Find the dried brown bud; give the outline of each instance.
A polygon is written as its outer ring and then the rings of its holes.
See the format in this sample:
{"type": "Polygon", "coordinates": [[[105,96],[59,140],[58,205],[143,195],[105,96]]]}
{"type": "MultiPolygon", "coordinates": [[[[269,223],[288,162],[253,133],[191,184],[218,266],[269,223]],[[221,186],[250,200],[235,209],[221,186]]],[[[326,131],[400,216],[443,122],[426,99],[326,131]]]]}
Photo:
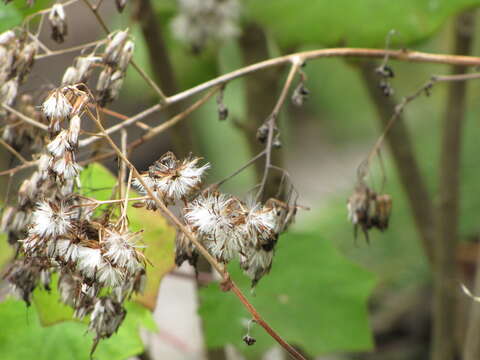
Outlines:
{"type": "Polygon", "coordinates": [[[251,346],[255,344],[256,343],[256,339],[254,338],[249,335],[245,335],[242,340],[249,346],[251,346]]]}
{"type": "Polygon", "coordinates": [[[305,87],[303,82],[300,82],[296,88],[295,89],[292,95],[292,101],[294,105],[299,106],[303,106],[308,97],[309,93],[309,90],[305,87]]]}
{"type": "Polygon", "coordinates": [[[67,28],[66,17],[64,9],[62,4],[56,3],[58,4],[53,5],[52,10],[51,10],[48,18],[52,29],[52,36],[51,34],[52,39],[58,43],[63,43],[64,39],[67,34],[67,28]]]}

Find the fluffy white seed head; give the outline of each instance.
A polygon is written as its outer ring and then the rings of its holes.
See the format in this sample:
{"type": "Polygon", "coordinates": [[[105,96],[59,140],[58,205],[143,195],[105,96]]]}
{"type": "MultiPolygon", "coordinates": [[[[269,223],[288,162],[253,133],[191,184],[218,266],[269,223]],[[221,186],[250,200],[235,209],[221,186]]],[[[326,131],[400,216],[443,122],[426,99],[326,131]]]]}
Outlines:
{"type": "Polygon", "coordinates": [[[117,267],[125,269],[128,273],[132,274],[136,272],[140,266],[136,249],[138,246],[136,243],[136,239],[138,238],[138,234],[132,234],[128,232],[119,232],[114,230],[106,229],[102,241],[102,246],[104,250],[104,257],[117,267]]]}
{"type": "Polygon", "coordinates": [[[56,158],[62,157],[66,151],[70,151],[72,148],[69,141],[68,140],[69,134],[67,130],[62,130],[55,138],[54,140],[47,145],[47,148],[51,155],[56,158]]]}
{"type": "Polygon", "coordinates": [[[62,120],[68,118],[70,115],[72,110],[72,106],[68,100],[65,96],[61,91],[57,89],[50,94],[45,101],[42,106],[42,110],[45,116],[49,119],[55,119],[62,120]]]}
{"type": "Polygon", "coordinates": [[[100,249],[95,249],[83,246],[79,246],[78,251],[78,255],[77,268],[85,277],[90,278],[94,278],[97,273],[106,263],[102,256],[100,249]]]}
{"type": "Polygon", "coordinates": [[[43,238],[47,238],[65,235],[72,229],[72,219],[76,216],[76,212],[62,202],[51,202],[43,201],[38,203],[34,212],[33,213],[33,223],[29,233],[43,238]]]}

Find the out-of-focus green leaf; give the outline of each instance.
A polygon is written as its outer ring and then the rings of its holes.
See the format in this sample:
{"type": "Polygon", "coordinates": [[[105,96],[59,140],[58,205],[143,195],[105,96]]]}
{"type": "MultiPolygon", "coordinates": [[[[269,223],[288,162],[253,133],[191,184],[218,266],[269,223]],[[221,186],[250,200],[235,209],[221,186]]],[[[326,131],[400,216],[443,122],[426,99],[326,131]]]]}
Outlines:
{"type": "Polygon", "coordinates": [[[447,18],[471,6],[478,6],[480,2],[476,0],[404,0],[400,1],[382,0],[365,0],[361,1],[345,0],[331,1],[327,0],[294,1],[290,0],[246,0],[247,15],[253,20],[257,21],[268,28],[283,46],[292,46],[306,44],[321,44],[327,46],[355,46],[384,47],[385,39],[390,30],[395,29],[398,34],[391,40],[395,43],[404,46],[426,39],[434,33],[443,23],[447,18]]]}
{"type": "MultiPolygon", "coordinates": [[[[257,287],[255,296],[248,297],[266,321],[291,344],[298,346],[312,355],[336,351],[354,351],[371,349],[372,343],[367,317],[366,301],[376,282],[373,275],[360,267],[351,263],[338,253],[331,242],[313,233],[307,234],[293,233],[281,237],[271,273],[262,280],[257,287]]],[[[201,290],[202,303],[200,311],[204,321],[207,345],[212,348],[219,347],[229,343],[237,345],[249,358],[256,357],[275,342],[259,327],[255,325],[252,334],[257,340],[256,346],[248,347],[241,340],[246,331],[245,323],[249,318],[249,314],[234,295],[221,293],[215,284],[201,290]]],[[[231,274],[248,293],[248,279],[240,273],[238,266],[230,266],[231,274]]]]}
{"type": "Polygon", "coordinates": [[[30,15],[40,10],[47,8],[52,2],[51,0],[37,0],[33,6],[28,6],[26,0],[15,0],[7,5],[3,4],[0,5],[0,33],[7,30],[20,25],[26,16],[30,15]]]}
{"type": "Polygon", "coordinates": [[[0,7],[0,33],[10,29],[15,26],[19,25],[23,18],[22,14],[13,6],[7,6],[2,4],[0,7]]]}
{"type": "Polygon", "coordinates": [[[35,306],[40,323],[44,326],[49,326],[65,321],[72,320],[74,312],[72,308],[62,303],[57,289],[58,275],[54,274],[52,277],[51,288],[50,292],[38,289],[35,290],[33,297],[33,302],[35,306]]]}
{"type": "MultiPolygon", "coordinates": [[[[7,300],[0,304],[0,324],[8,324],[8,328],[0,332],[0,351],[2,360],[18,360],[22,359],[53,360],[57,359],[82,360],[88,359],[93,337],[86,334],[85,324],[69,321],[50,327],[42,327],[34,307],[26,308],[23,302],[12,300],[7,300]]],[[[128,303],[127,308],[127,315],[117,334],[108,339],[101,341],[95,353],[95,359],[102,360],[122,360],[140,353],[145,349],[138,332],[141,325],[153,329],[154,325],[149,311],[133,303],[128,303]]]]}

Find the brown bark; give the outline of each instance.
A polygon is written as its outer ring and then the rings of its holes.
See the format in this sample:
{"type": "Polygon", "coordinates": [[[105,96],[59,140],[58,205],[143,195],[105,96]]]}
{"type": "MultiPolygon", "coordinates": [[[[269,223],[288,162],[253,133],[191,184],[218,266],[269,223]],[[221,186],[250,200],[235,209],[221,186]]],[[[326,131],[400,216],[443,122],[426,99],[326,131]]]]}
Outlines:
{"type": "MultiPolygon", "coordinates": [[[[432,332],[433,339],[431,355],[431,360],[453,360],[456,354],[455,343],[455,318],[456,296],[458,288],[456,262],[455,256],[457,247],[458,237],[459,205],[459,178],[462,131],[465,114],[466,90],[467,82],[453,82],[448,85],[447,102],[445,116],[443,122],[443,136],[441,146],[439,196],[439,201],[437,211],[437,240],[435,248],[433,325],[432,332]]],[[[454,54],[469,54],[472,46],[473,13],[469,11],[457,17],[455,24],[454,54]]],[[[452,66],[452,74],[462,74],[467,70],[463,67],[452,66]]]]}

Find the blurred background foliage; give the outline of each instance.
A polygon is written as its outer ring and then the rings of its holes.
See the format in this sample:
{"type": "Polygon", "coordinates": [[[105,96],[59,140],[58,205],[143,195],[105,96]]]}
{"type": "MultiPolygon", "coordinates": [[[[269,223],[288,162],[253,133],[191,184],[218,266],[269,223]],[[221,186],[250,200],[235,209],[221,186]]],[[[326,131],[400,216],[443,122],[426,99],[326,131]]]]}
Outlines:
{"type": "MultiPolygon", "coordinates": [[[[410,210],[388,151],[383,151],[386,179],[385,192],[391,194],[394,202],[390,228],[384,233],[371,233],[369,246],[360,235],[356,242],[346,212],[346,201],[356,183],[356,169],[380,134],[376,113],[358,69],[359,60],[323,59],[308,62],[304,70],[308,77],[309,100],[302,109],[286,106],[282,113],[282,141],[286,159],[285,167],[291,174],[302,204],[311,207],[310,211],[300,211],[294,229],[281,238],[271,274],[261,281],[251,299],[268,321],[287,339],[311,356],[329,353],[342,353],[349,359],[348,352],[371,351],[382,359],[425,359],[429,343],[421,342],[408,332],[412,326],[403,324],[407,320],[385,316],[391,303],[394,309],[405,296],[420,297],[420,304],[413,301],[408,315],[423,326],[429,322],[427,294],[431,285],[431,273],[421,248],[410,210]],[[383,348],[389,331],[398,335],[404,347],[396,358],[383,348]]],[[[266,33],[269,58],[294,51],[346,46],[384,48],[388,31],[396,29],[390,47],[441,53],[449,53],[452,37],[452,17],[469,8],[474,9],[480,2],[472,0],[372,0],[306,1],[284,0],[244,0],[242,4],[241,26],[258,23],[266,33]]],[[[195,150],[213,165],[208,179],[213,182],[231,173],[251,157],[247,138],[233,120],[245,124],[261,122],[265,119],[248,119],[245,79],[238,79],[226,86],[224,101],[230,112],[229,120],[219,122],[215,101],[212,100],[188,119],[198,145],[195,150]]],[[[15,324],[0,336],[2,358],[86,359],[88,350],[83,333],[86,327],[70,322],[41,329],[34,309],[24,310],[20,303],[9,300],[0,305],[0,324],[15,324]],[[55,347],[41,346],[47,338],[65,341],[65,353],[56,353],[55,347]],[[27,352],[21,341],[31,346],[27,352]]],[[[242,48],[236,39],[210,45],[199,54],[192,54],[190,47],[176,39],[169,24],[178,11],[175,0],[154,0],[156,18],[162,31],[178,87],[183,90],[244,65],[242,48]]],[[[212,348],[233,344],[249,358],[257,358],[274,343],[257,327],[252,328],[258,344],[248,349],[241,341],[249,315],[233,296],[222,292],[213,284],[200,290],[201,314],[204,324],[206,345],[212,348]]],[[[422,171],[434,200],[437,187],[440,144],[440,123],[445,107],[445,86],[438,83],[429,97],[421,97],[406,108],[405,117],[422,171]]],[[[480,199],[477,195],[479,172],[477,157],[480,105],[476,100],[480,84],[473,80],[469,85],[466,123],[462,153],[460,235],[464,241],[478,240],[479,231],[478,212],[480,199]]],[[[143,348],[138,337],[133,339],[127,334],[136,334],[139,324],[150,325],[152,321],[138,305],[133,309],[116,337],[103,342],[97,353],[98,359],[122,359],[141,352],[143,348]]],[[[392,82],[396,100],[413,92],[434,74],[447,74],[450,68],[440,65],[392,62],[388,63],[394,70],[396,75],[392,82]]],[[[136,73],[130,70],[120,100],[111,107],[129,115],[156,100],[156,96],[136,73]]],[[[121,16],[108,7],[103,13],[112,28],[130,27],[136,41],[135,61],[154,76],[140,27],[131,19],[130,4],[121,16]]],[[[162,137],[134,153],[136,164],[144,168],[170,148],[169,138],[162,137]]],[[[1,30],[12,27],[31,11],[19,0],[0,6],[1,30]]],[[[249,169],[225,185],[224,191],[245,195],[255,183],[254,170],[249,169]]],[[[381,188],[382,172],[377,162],[368,183],[377,191],[381,188]]],[[[247,290],[249,285],[234,263],[231,267],[233,277],[247,290]]],[[[89,28],[83,36],[84,40],[96,39],[100,33],[89,28]]],[[[139,219],[139,226],[159,229],[149,220],[139,219]]],[[[163,259],[172,259],[171,235],[169,242],[163,259]]],[[[36,9],[46,6],[50,1],[37,1],[36,9]]],[[[477,54],[480,36],[474,36],[477,40],[473,54],[477,54]]],[[[101,177],[104,170],[96,169],[95,178],[101,177]]],[[[365,352],[354,358],[370,358],[365,352]]],[[[78,14],[85,18],[91,15],[85,11],[78,14]]],[[[53,83],[59,77],[51,76],[53,83]]]]}

